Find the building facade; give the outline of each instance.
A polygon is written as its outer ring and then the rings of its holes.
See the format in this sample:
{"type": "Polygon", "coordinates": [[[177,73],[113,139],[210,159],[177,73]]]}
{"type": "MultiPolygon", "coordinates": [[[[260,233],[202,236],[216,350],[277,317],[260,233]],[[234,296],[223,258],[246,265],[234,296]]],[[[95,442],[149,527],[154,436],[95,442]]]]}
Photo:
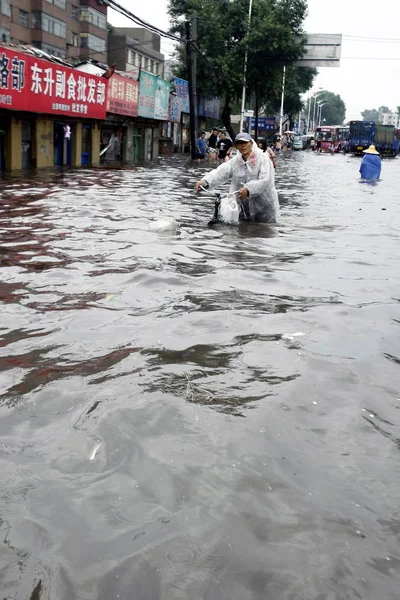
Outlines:
{"type": "Polygon", "coordinates": [[[20,48],[16,50],[15,46],[0,45],[0,170],[15,171],[61,166],[97,165],[100,161],[100,124],[106,118],[107,80],[102,77],[82,73],[60,61],[43,60],[36,49],[20,48]]]}
{"type": "Polygon", "coordinates": [[[107,62],[107,6],[100,0],[0,0],[0,43],[4,42],[16,44],[29,44],[51,55],[66,59],[70,62],[92,58],[103,62],[107,62]]]}
{"type": "Polygon", "coordinates": [[[143,28],[113,28],[108,37],[108,64],[115,64],[117,69],[127,72],[141,69],[164,78],[164,55],[160,52],[161,46],[160,36],[143,28]]]}
{"type": "Polygon", "coordinates": [[[380,118],[380,122],[384,125],[392,125],[397,128],[399,128],[400,126],[400,114],[397,112],[392,112],[384,113],[381,112],[379,116],[380,118]]]}

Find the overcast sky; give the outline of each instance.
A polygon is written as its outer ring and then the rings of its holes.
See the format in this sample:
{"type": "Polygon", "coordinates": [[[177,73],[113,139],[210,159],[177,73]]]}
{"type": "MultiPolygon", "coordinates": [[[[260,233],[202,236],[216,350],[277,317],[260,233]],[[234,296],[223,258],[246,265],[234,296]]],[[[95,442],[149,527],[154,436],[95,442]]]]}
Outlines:
{"type": "MultiPolygon", "coordinates": [[[[322,0],[308,0],[309,13],[304,28],[308,33],[343,33],[342,58],[340,68],[321,68],[313,89],[316,90],[320,87],[341,95],[347,107],[347,119],[361,119],[360,111],[385,105],[394,111],[400,103],[400,0],[322,0]]],[[[168,29],[167,0],[119,0],[121,4],[143,19],[163,29],[168,29]]],[[[113,11],[109,11],[109,21],[116,26],[130,26],[132,23],[113,11]]],[[[168,52],[171,46],[165,39],[162,43],[162,52],[168,52]]]]}

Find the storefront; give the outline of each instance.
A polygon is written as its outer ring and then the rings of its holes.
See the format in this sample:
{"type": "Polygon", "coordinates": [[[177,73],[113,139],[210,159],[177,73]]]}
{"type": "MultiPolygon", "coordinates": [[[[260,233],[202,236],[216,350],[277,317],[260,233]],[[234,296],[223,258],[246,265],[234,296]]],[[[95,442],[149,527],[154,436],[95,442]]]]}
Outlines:
{"type": "MultiPolygon", "coordinates": [[[[160,123],[168,120],[168,111],[170,83],[142,70],[138,82],[136,74],[119,72],[115,72],[110,79],[107,96],[107,119],[101,126],[101,147],[100,156],[102,164],[120,164],[131,165],[143,161],[153,160],[159,156],[160,123]]],[[[170,124],[166,123],[165,136],[171,132],[170,124]]],[[[172,138],[170,145],[172,147],[172,138]]]]}
{"type": "Polygon", "coordinates": [[[98,164],[100,148],[100,131],[98,121],[105,119],[107,81],[100,77],[79,72],[62,64],[50,62],[11,48],[0,46],[2,57],[2,75],[0,99],[0,113],[2,134],[0,159],[6,171],[57,166],[80,166],[84,164],[98,164]]]}

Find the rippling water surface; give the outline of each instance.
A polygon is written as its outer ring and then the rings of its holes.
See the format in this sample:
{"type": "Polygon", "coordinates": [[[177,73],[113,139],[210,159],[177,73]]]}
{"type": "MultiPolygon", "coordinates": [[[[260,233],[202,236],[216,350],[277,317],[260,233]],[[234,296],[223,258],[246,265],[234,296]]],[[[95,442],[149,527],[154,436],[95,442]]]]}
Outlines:
{"type": "Polygon", "coordinates": [[[84,171],[43,174],[29,180],[11,179],[0,183],[0,591],[1,600],[354,600],[394,600],[400,597],[400,239],[399,160],[384,161],[382,179],[376,186],[358,183],[358,159],[305,152],[283,157],[277,165],[277,184],[282,209],[279,227],[254,224],[207,229],[213,204],[191,190],[205,169],[177,160],[131,171],[84,171]],[[149,232],[148,220],[173,215],[184,225],[179,232],[149,232]]]}

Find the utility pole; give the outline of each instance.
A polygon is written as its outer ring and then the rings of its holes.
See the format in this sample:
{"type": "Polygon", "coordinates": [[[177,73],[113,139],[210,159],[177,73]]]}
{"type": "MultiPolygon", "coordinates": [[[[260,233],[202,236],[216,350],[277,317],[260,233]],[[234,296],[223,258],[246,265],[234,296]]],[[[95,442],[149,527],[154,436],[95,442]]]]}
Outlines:
{"type": "Polygon", "coordinates": [[[283,69],[282,90],[281,98],[280,119],[279,133],[281,137],[282,135],[283,116],[284,100],[285,86],[286,70],[286,66],[284,66],[283,69]]]}
{"type": "MultiPolygon", "coordinates": [[[[244,115],[245,107],[246,83],[247,72],[248,54],[248,45],[246,45],[244,67],[242,97],[241,111],[240,118],[239,132],[240,134],[243,130],[244,115]]],[[[247,34],[248,35],[250,31],[251,20],[252,6],[252,0],[250,0],[249,5],[248,23],[247,34]]]]}
{"type": "MultiPolygon", "coordinates": [[[[193,99],[195,110],[195,118],[198,110],[197,85],[197,53],[195,50],[192,54],[192,79],[193,95],[193,99]]],[[[191,41],[193,45],[197,46],[197,20],[198,18],[196,14],[191,15],[191,41]]]]}
{"type": "Polygon", "coordinates": [[[185,25],[186,37],[186,58],[188,77],[189,90],[190,134],[191,156],[193,160],[196,158],[196,126],[195,103],[195,89],[193,83],[193,54],[191,34],[191,25],[189,21],[186,21],[185,25]]]}

